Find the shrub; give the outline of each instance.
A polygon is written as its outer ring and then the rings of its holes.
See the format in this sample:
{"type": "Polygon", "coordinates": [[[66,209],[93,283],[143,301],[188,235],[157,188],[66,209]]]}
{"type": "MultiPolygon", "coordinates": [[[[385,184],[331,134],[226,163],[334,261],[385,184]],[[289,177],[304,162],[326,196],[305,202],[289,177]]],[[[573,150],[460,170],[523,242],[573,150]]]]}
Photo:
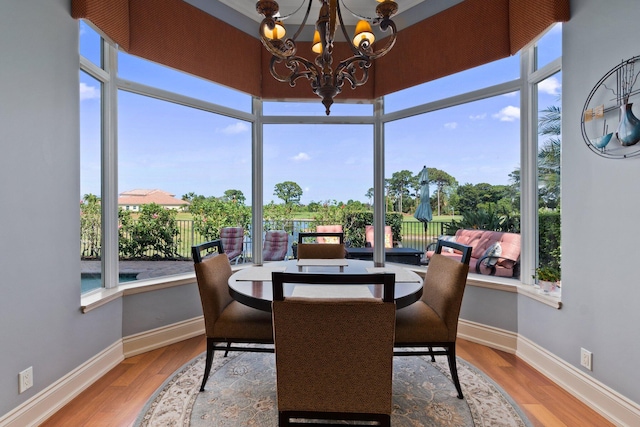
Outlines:
{"type": "Polygon", "coordinates": [[[135,220],[130,211],[119,210],[120,227],[119,232],[119,248],[124,258],[142,259],[151,256],[155,258],[161,257],[169,259],[179,258],[177,251],[177,245],[179,241],[179,232],[176,221],[177,211],[166,209],[155,203],[141,205],[139,217],[135,220]]]}

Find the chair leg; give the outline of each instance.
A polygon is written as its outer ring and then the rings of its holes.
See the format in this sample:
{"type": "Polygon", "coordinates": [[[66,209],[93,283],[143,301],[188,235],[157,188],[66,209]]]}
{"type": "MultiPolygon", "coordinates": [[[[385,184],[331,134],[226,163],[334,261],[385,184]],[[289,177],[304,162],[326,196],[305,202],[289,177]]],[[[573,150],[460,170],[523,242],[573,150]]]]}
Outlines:
{"type": "Polygon", "coordinates": [[[230,345],[231,347],[231,342],[227,342],[227,348],[224,354],[224,357],[227,357],[229,351],[230,345]]]}
{"type": "Polygon", "coordinates": [[[212,338],[207,338],[207,349],[205,367],[203,379],[200,389],[200,392],[203,392],[205,390],[205,386],[211,371],[213,358],[214,354],[214,347],[215,343],[212,338]]]}
{"type": "Polygon", "coordinates": [[[433,353],[433,347],[428,347],[430,352],[431,358],[431,362],[435,362],[435,357],[433,353]]]}
{"type": "Polygon", "coordinates": [[[455,343],[452,343],[446,348],[447,352],[448,361],[451,375],[455,386],[458,393],[458,398],[463,400],[463,395],[460,384],[457,371],[457,366],[455,348],[455,343]]]}

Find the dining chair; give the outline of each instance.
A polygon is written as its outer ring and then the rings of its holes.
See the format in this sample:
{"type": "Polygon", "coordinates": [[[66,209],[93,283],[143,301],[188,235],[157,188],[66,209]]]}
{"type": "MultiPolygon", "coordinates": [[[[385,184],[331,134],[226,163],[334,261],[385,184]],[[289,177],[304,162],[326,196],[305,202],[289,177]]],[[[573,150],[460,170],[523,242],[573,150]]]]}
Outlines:
{"type": "Polygon", "coordinates": [[[224,251],[227,255],[230,261],[237,265],[240,260],[245,258],[243,249],[244,241],[244,227],[224,227],[220,229],[220,239],[222,243],[224,251]]]}
{"type": "Polygon", "coordinates": [[[344,242],[344,234],[341,232],[300,232],[298,236],[297,255],[297,259],[340,259],[345,258],[346,254],[344,242]],[[321,243],[320,238],[327,239],[335,239],[335,243],[321,243]],[[316,241],[316,243],[305,243],[305,239],[311,239],[316,241]]]}
{"type": "Polygon", "coordinates": [[[397,356],[407,356],[430,355],[433,362],[435,355],[443,355],[447,356],[452,379],[458,393],[458,398],[462,399],[463,395],[458,376],[455,351],[459,313],[469,270],[469,264],[472,247],[449,241],[439,240],[436,248],[436,252],[431,259],[423,283],[423,293],[420,300],[404,308],[397,310],[396,316],[395,347],[406,349],[393,352],[397,356]],[[462,253],[461,261],[444,256],[441,254],[443,247],[449,247],[462,253]],[[435,351],[434,348],[443,348],[435,351]]]}
{"type": "Polygon", "coordinates": [[[273,347],[263,346],[232,347],[231,343],[273,344],[273,332],[271,315],[267,312],[251,308],[236,301],[230,296],[228,288],[228,280],[232,273],[230,262],[223,250],[220,240],[215,240],[192,247],[192,254],[199,292],[204,316],[207,345],[205,369],[200,391],[204,391],[205,386],[210,373],[215,350],[225,350],[225,357],[229,351],[274,352],[273,347]],[[226,346],[216,346],[219,342],[226,343],[226,346]],[[217,252],[211,252],[211,248],[216,248],[217,252]]]}
{"type": "Polygon", "coordinates": [[[263,248],[263,261],[277,261],[284,260],[288,251],[289,235],[285,230],[270,230],[265,233],[263,248]]]}
{"type": "MultiPolygon", "coordinates": [[[[276,359],[276,385],[279,426],[310,425],[291,422],[292,418],[312,420],[348,420],[373,421],[382,426],[390,426],[390,416],[392,409],[392,374],[395,309],[394,296],[395,274],[303,274],[272,272],[274,299],[272,305],[276,359]],[[321,288],[327,285],[339,285],[342,290],[353,284],[366,285],[377,284],[383,287],[382,298],[352,296],[340,299],[330,292],[336,288],[329,286],[325,296],[321,288]],[[284,284],[294,286],[291,296],[284,297],[284,284]],[[320,297],[310,297],[308,292],[320,292],[320,297]]],[[[370,293],[369,286],[353,287],[370,293]]]]}
{"type": "MultiPolygon", "coordinates": [[[[366,246],[374,247],[374,225],[365,225],[365,240],[366,246]]],[[[393,248],[393,234],[391,226],[386,225],[384,235],[385,244],[385,248],[393,248]]]]}

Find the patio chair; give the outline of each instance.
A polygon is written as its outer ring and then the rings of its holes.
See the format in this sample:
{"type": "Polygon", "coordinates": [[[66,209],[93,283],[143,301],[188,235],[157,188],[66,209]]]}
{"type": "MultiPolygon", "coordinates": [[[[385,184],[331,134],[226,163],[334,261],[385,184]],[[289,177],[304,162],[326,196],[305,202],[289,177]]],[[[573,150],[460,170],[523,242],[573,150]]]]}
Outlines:
{"type": "Polygon", "coordinates": [[[395,311],[394,294],[395,274],[303,274],[273,272],[272,276],[274,300],[272,306],[276,355],[276,380],[279,426],[298,425],[319,425],[311,424],[290,423],[290,418],[301,418],[309,420],[346,420],[377,421],[376,425],[390,426],[390,416],[392,409],[392,388],[393,344],[395,311]],[[384,284],[384,298],[318,298],[299,296],[283,297],[283,283],[300,285],[295,287],[293,291],[313,285],[318,285],[384,284]]]}
{"type": "Polygon", "coordinates": [[[244,252],[243,248],[244,242],[244,227],[225,227],[220,229],[220,238],[225,252],[229,259],[229,261],[237,265],[240,260],[244,258],[244,252]]]}
{"type": "Polygon", "coordinates": [[[344,242],[344,236],[342,232],[302,232],[298,234],[297,259],[338,259],[345,258],[346,254],[344,242]],[[321,243],[320,238],[325,239],[335,239],[335,243],[321,243]],[[316,243],[305,243],[305,239],[316,239],[316,243]]]}
{"type": "Polygon", "coordinates": [[[223,252],[220,240],[215,240],[196,246],[192,246],[192,254],[197,281],[204,317],[207,342],[207,350],[204,374],[200,389],[203,392],[210,373],[215,350],[225,350],[225,357],[229,351],[274,352],[273,347],[231,347],[232,342],[240,343],[273,344],[273,334],[271,314],[265,311],[258,310],[239,303],[230,296],[228,288],[228,280],[232,273],[230,262],[226,255],[222,256],[223,252]],[[217,254],[203,256],[204,252],[217,247],[217,254]],[[226,343],[226,346],[215,346],[219,342],[226,343]]]}
{"type": "MultiPolygon", "coordinates": [[[[317,225],[316,228],[316,232],[321,233],[343,233],[343,229],[342,225],[317,225]]],[[[318,243],[343,243],[343,240],[339,241],[332,237],[326,237],[320,236],[317,240],[318,243]]]]}
{"type": "MultiPolygon", "coordinates": [[[[373,225],[365,225],[365,241],[367,247],[374,247],[374,229],[373,225]]],[[[385,228],[385,248],[393,248],[393,235],[391,226],[386,225],[385,228]]]]}
{"type": "Polygon", "coordinates": [[[263,249],[263,261],[277,261],[284,260],[288,251],[289,235],[285,230],[272,230],[266,232],[265,235],[263,249]]]}
{"type": "Polygon", "coordinates": [[[462,400],[463,396],[458,376],[455,349],[459,314],[469,268],[469,264],[472,247],[449,241],[439,240],[436,248],[436,252],[431,259],[425,277],[423,287],[423,294],[420,300],[404,308],[397,310],[396,317],[396,326],[395,347],[414,348],[410,350],[395,351],[395,356],[430,355],[433,362],[435,355],[447,355],[452,379],[458,393],[458,397],[462,400]],[[443,247],[449,247],[461,251],[462,256],[460,261],[441,254],[443,247]],[[433,350],[434,346],[444,350],[433,350]],[[426,347],[426,350],[419,349],[426,347]]]}

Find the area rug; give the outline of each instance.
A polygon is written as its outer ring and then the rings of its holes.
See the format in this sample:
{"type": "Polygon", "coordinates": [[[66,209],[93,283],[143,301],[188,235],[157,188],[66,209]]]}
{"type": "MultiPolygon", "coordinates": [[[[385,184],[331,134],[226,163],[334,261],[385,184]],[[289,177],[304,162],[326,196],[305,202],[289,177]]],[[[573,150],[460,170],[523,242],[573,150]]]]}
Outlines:
{"type": "MultiPolygon", "coordinates": [[[[243,426],[272,427],[277,425],[277,416],[274,354],[265,353],[252,353],[244,352],[222,357],[220,353],[216,353],[211,374],[204,393],[198,392],[204,369],[204,354],[191,361],[173,374],[153,395],[133,425],[137,427],[158,426],[220,427],[227,426],[239,427],[243,426]]],[[[531,427],[530,423],[513,401],[499,386],[470,364],[458,357],[458,371],[465,399],[458,399],[454,385],[451,381],[446,358],[440,357],[433,364],[427,356],[394,357],[392,427],[434,426],[439,427],[472,426],[479,427],[531,427]]]]}

